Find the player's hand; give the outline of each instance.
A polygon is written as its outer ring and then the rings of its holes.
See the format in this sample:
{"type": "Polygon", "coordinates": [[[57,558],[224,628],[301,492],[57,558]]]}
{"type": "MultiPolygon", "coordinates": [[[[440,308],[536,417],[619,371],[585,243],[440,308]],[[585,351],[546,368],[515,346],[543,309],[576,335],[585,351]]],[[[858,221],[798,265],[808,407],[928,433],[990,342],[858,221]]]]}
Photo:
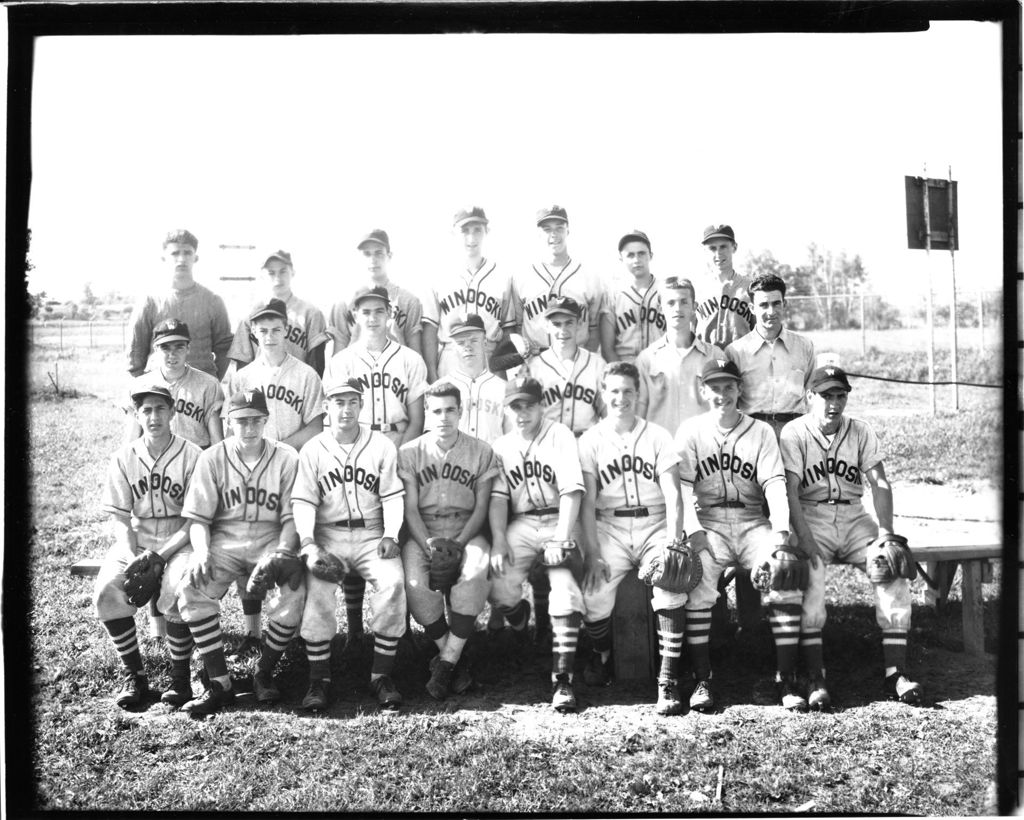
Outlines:
{"type": "Polygon", "coordinates": [[[200,552],[196,550],[193,554],[189,569],[189,578],[190,584],[194,587],[198,587],[214,581],[214,572],[209,552],[207,551],[200,552]]]}
{"type": "Polygon", "coordinates": [[[388,537],[382,537],[377,547],[378,556],[383,559],[389,559],[399,557],[399,546],[395,539],[388,537]]]}
{"type": "Polygon", "coordinates": [[[584,568],[584,575],[582,587],[582,591],[586,594],[591,593],[598,585],[600,581],[609,582],[611,574],[609,565],[604,559],[598,556],[594,557],[589,556],[585,559],[584,568]]]}
{"type": "Polygon", "coordinates": [[[703,529],[690,534],[688,538],[688,542],[694,555],[699,555],[700,552],[706,551],[714,562],[718,559],[712,548],[706,533],[703,529]]]}
{"type": "Polygon", "coordinates": [[[508,544],[507,540],[503,538],[495,538],[492,546],[490,558],[490,564],[493,576],[502,577],[510,566],[512,561],[511,551],[508,544]]]}

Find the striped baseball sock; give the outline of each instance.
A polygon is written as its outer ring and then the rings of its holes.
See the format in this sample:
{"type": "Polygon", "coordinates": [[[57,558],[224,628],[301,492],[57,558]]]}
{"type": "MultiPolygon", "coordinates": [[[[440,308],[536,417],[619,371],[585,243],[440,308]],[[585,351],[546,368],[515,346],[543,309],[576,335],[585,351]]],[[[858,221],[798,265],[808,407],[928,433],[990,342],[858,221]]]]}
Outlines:
{"type": "Polygon", "coordinates": [[[801,606],[794,604],[771,604],[770,609],[770,615],[769,619],[776,650],[777,670],[782,676],[788,676],[795,671],[797,661],[800,637],[800,628],[801,606]]]}
{"type": "Polygon", "coordinates": [[[346,611],[348,632],[349,636],[360,635],[364,632],[363,619],[363,610],[366,582],[364,578],[356,572],[343,576],[342,587],[346,611]]]}
{"type": "Polygon", "coordinates": [[[678,679],[679,673],[686,620],[686,613],[683,606],[671,609],[657,611],[660,661],[659,679],[678,679]]]}
{"type": "Polygon", "coordinates": [[[582,621],[582,615],[576,611],[566,616],[552,616],[553,644],[552,648],[553,656],[553,676],[564,673],[568,674],[570,682],[573,677],[573,670],[579,632],[582,621]]]}
{"type": "Polygon", "coordinates": [[[611,616],[597,621],[590,622],[584,621],[584,624],[591,639],[593,651],[600,654],[602,661],[606,662],[610,656],[612,648],[611,627],[611,616]]]}
{"type": "Polygon", "coordinates": [[[882,645],[884,664],[886,668],[886,676],[893,674],[896,670],[906,670],[907,648],[907,640],[908,632],[904,629],[884,629],[882,633],[882,645]]]}
{"type": "Polygon", "coordinates": [[[167,645],[172,667],[172,677],[190,677],[190,661],[194,644],[191,632],[186,623],[167,620],[167,645]]]}
{"type": "Polygon", "coordinates": [[[801,631],[800,638],[800,646],[803,662],[808,674],[812,676],[824,675],[822,633],[820,629],[801,631]]]}
{"type": "Polygon", "coordinates": [[[711,675],[709,640],[712,616],[712,610],[709,608],[700,610],[687,610],[685,614],[685,638],[695,678],[699,680],[708,679],[711,675]]]}
{"type": "Polygon", "coordinates": [[[104,621],[103,625],[107,630],[114,644],[116,650],[125,668],[137,674],[142,673],[143,665],[137,638],[137,633],[134,618],[128,617],[104,621]]]}
{"type": "Polygon", "coordinates": [[[307,658],[310,670],[309,674],[310,680],[322,680],[327,681],[331,680],[330,663],[330,639],[323,641],[313,641],[305,640],[307,658]]]}
{"type": "Polygon", "coordinates": [[[262,619],[262,598],[255,598],[241,597],[241,601],[247,635],[258,639],[261,637],[262,619]]]}
{"type": "Polygon", "coordinates": [[[518,602],[514,607],[501,607],[502,612],[513,630],[517,631],[521,631],[526,628],[529,616],[529,610],[527,602],[523,599],[518,602]]]}
{"type": "Polygon", "coordinates": [[[202,620],[188,623],[195,644],[202,658],[208,677],[221,683],[225,690],[230,690],[231,684],[224,652],[219,613],[215,613],[202,620]]]}
{"type": "Polygon", "coordinates": [[[272,620],[268,620],[267,628],[263,636],[260,659],[258,665],[259,670],[269,672],[273,670],[283,654],[296,631],[297,627],[284,625],[272,620]]]}
{"type": "Polygon", "coordinates": [[[401,636],[391,637],[374,634],[374,646],[371,670],[371,681],[383,675],[390,675],[395,668],[398,644],[401,636]]]}

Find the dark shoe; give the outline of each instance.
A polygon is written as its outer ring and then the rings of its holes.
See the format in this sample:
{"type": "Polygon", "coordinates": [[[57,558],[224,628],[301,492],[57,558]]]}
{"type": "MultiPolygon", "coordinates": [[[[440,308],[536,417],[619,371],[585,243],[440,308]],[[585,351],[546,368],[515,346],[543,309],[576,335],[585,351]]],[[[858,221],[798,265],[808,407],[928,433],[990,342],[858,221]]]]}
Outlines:
{"type": "Polygon", "coordinates": [[[371,682],[371,688],[376,696],[381,710],[384,712],[396,713],[400,710],[403,700],[402,696],[389,675],[384,675],[371,682]]]}
{"type": "Polygon", "coordinates": [[[469,663],[465,653],[465,651],[455,666],[450,686],[453,694],[461,694],[467,691],[474,683],[471,672],[469,663]]]}
{"type": "Polygon", "coordinates": [[[572,683],[566,673],[562,673],[557,675],[553,685],[552,706],[555,710],[561,713],[573,713],[577,711],[577,701],[573,689],[572,683]]]}
{"type": "Polygon", "coordinates": [[[225,690],[217,680],[211,680],[206,690],[197,698],[190,701],[181,707],[183,711],[195,717],[206,716],[217,712],[224,707],[234,704],[235,694],[233,689],[225,690]]]}
{"type": "Polygon", "coordinates": [[[714,707],[715,703],[711,688],[710,679],[701,679],[696,682],[696,685],[689,699],[689,705],[691,710],[701,712],[710,712],[714,707]]]}
{"type": "Polygon", "coordinates": [[[259,670],[252,675],[253,692],[258,703],[273,703],[278,702],[281,698],[281,693],[274,681],[272,672],[268,670],[259,670]]]}
{"type": "Polygon", "coordinates": [[[831,698],[823,678],[814,678],[810,684],[807,702],[810,710],[823,712],[829,710],[831,706],[831,698]]]}
{"type": "Polygon", "coordinates": [[[805,713],[808,709],[808,702],[800,692],[795,679],[794,675],[789,675],[776,682],[780,704],[789,711],[805,713]]]}
{"type": "Polygon", "coordinates": [[[607,662],[602,662],[599,652],[593,652],[584,669],[583,676],[585,682],[588,686],[595,687],[601,687],[610,685],[612,677],[612,658],[610,655],[607,662]]]}
{"type": "Polygon", "coordinates": [[[143,702],[149,694],[148,677],[144,674],[126,670],[123,674],[123,684],[122,688],[115,697],[115,704],[124,709],[132,706],[136,706],[143,702]]]}
{"type": "Polygon", "coordinates": [[[679,696],[678,684],[676,680],[671,678],[658,680],[658,697],[656,707],[656,713],[659,715],[668,716],[681,714],[683,710],[683,706],[679,696]]]}
{"type": "Polygon", "coordinates": [[[308,690],[301,703],[302,708],[311,711],[321,711],[327,708],[329,702],[328,693],[328,689],[329,681],[325,679],[310,679],[308,690]]]}
{"type": "Polygon", "coordinates": [[[444,700],[449,693],[455,668],[450,662],[441,659],[437,655],[431,663],[431,676],[426,685],[427,692],[437,700],[444,700]]]}
{"type": "Polygon", "coordinates": [[[161,702],[167,704],[177,707],[181,707],[193,699],[193,691],[191,685],[190,677],[186,675],[179,676],[171,676],[170,687],[161,694],[161,702]]]}
{"type": "Polygon", "coordinates": [[[907,678],[903,672],[898,670],[884,680],[884,689],[888,698],[912,705],[917,705],[921,703],[923,698],[923,689],[921,685],[907,678]]]}

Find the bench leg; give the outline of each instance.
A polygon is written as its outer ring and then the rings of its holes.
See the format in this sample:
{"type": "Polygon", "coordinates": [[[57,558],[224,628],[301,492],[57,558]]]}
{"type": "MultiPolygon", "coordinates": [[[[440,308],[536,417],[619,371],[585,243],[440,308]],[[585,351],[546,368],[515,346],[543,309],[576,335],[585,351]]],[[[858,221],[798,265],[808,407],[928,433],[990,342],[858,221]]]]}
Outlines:
{"type": "Polygon", "coordinates": [[[751,582],[751,572],[738,566],[735,577],[735,585],[737,601],[737,617],[741,627],[746,630],[753,631],[757,629],[761,619],[761,595],[759,591],[754,589],[751,582]]]}
{"type": "Polygon", "coordinates": [[[157,596],[154,596],[149,605],[149,614],[150,636],[153,638],[166,638],[166,621],[163,615],[157,607],[157,596]]]}
{"type": "Polygon", "coordinates": [[[981,569],[977,561],[965,561],[961,563],[962,571],[962,589],[963,603],[962,622],[964,649],[968,654],[977,655],[984,655],[984,636],[983,605],[981,587],[981,569]]]}

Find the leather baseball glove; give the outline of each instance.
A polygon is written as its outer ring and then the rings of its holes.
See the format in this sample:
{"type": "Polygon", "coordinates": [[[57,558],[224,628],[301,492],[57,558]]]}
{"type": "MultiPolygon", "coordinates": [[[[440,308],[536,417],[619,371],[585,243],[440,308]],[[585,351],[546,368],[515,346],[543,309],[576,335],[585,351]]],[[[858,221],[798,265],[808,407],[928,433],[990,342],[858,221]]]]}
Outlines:
{"type": "Polygon", "coordinates": [[[133,559],[125,569],[125,580],[124,589],[128,600],[135,608],[140,608],[146,605],[159,591],[166,561],[152,550],[145,550],[133,559]]]}
{"type": "Polygon", "coordinates": [[[264,594],[277,586],[284,587],[287,583],[292,590],[297,590],[303,580],[305,566],[303,561],[296,554],[279,550],[275,550],[259,559],[247,582],[246,591],[250,594],[264,594]]]}
{"type": "Polygon", "coordinates": [[[773,552],[771,558],[752,571],[751,578],[752,585],[761,592],[806,590],[809,582],[809,562],[804,556],[792,549],[785,547],[780,547],[773,552]]]}
{"type": "Polygon", "coordinates": [[[665,542],[662,547],[641,570],[640,579],[649,586],[655,586],[671,592],[689,593],[699,584],[703,573],[703,568],[699,556],[693,552],[688,542],[682,538],[665,542]]]}
{"type": "Polygon", "coordinates": [[[434,591],[442,591],[446,592],[457,582],[461,572],[464,555],[464,546],[453,539],[440,537],[432,537],[427,539],[427,546],[430,552],[429,583],[429,588],[434,591]]]}
{"type": "Polygon", "coordinates": [[[886,584],[901,577],[910,580],[917,578],[917,568],[906,538],[895,534],[881,535],[869,544],[866,557],[866,573],[873,584],[886,584]]]}
{"type": "Polygon", "coordinates": [[[327,582],[338,584],[347,573],[348,569],[344,561],[314,543],[308,543],[302,547],[299,554],[304,563],[306,568],[314,577],[327,582]]]}

